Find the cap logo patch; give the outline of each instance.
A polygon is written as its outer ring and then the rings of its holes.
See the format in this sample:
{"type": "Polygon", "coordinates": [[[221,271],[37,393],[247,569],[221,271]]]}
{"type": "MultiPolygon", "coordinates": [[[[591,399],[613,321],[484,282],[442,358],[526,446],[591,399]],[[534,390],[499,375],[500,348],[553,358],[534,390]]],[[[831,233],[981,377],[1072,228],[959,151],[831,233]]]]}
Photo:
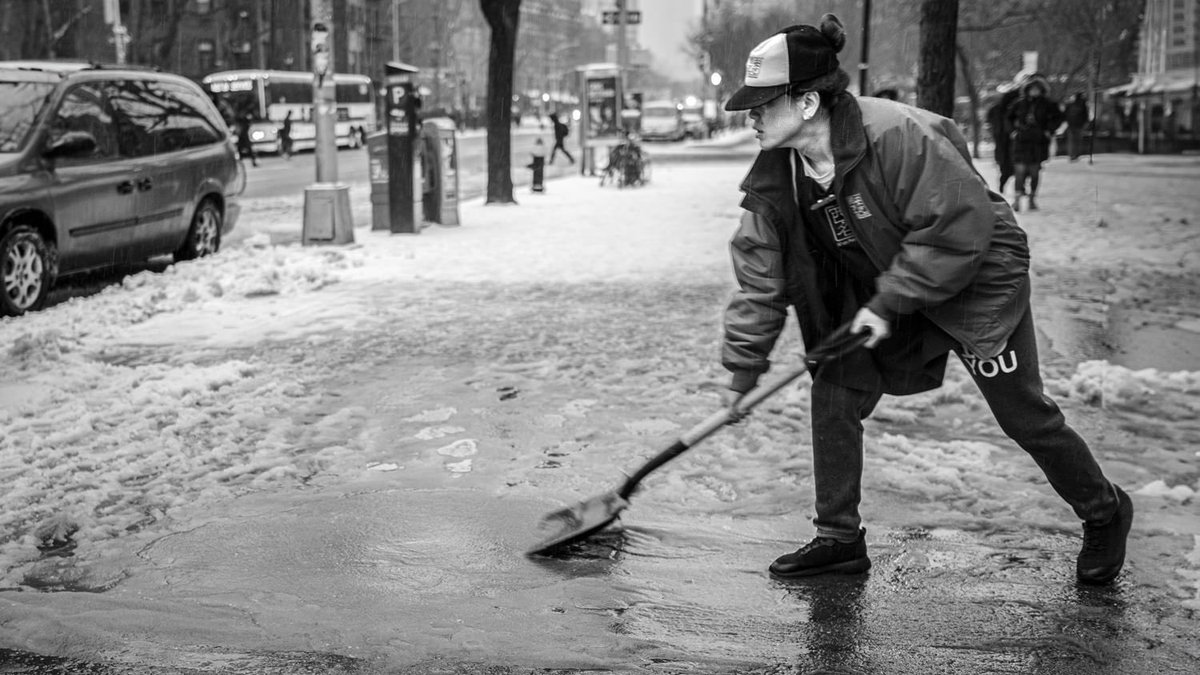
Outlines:
{"type": "Polygon", "coordinates": [[[760,75],[764,59],[760,56],[750,56],[747,61],[746,66],[746,79],[757,79],[760,75]]]}

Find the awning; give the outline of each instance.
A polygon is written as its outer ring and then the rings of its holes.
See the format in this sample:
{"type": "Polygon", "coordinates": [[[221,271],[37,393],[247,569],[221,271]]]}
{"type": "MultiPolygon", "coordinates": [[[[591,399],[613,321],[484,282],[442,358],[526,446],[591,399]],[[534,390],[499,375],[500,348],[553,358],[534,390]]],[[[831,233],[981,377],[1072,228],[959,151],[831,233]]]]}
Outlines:
{"type": "Polygon", "coordinates": [[[1189,92],[1200,85],[1196,71],[1190,69],[1186,71],[1171,71],[1150,75],[1135,75],[1133,82],[1107,89],[1106,93],[1113,96],[1130,96],[1134,97],[1184,92],[1189,92]]]}

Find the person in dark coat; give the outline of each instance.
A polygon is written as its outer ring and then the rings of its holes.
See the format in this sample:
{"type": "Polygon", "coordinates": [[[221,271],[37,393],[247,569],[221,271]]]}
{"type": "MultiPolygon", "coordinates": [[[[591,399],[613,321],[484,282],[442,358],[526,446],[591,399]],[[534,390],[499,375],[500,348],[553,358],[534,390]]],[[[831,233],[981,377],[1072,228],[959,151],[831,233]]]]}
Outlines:
{"type": "Polygon", "coordinates": [[[835,56],[845,43],[845,31],[837,17],[826,13],[819,26],[794,25],[760,43],[748,56],[744,85],[727,101],[726,110],[749,110],[762,149],[741,186],[743,215],[729,246],[738,287],[726,310],[721,358],[732,377],[724,398],[730,423],[745,417],[742,401],[770,366],[769,358],[793,310],[808,354],[840,325],[867,336],[865,348],[819,362],[812,373],[811,416],[816,538],[773,562],[768,571],[776,577],[793,578],[829,573],[861,573],[871,567],[859,511],[863,466],[863,424],[884,394],[901,395],[931,390],[941,385],[950,351],[960,358],[1004,432],[1035,460],[1053,488],[1083,522],[1083,545],[1076,561],[1076,577],[1083,583],[1108,584],[1121,570],[1133,514],[1131,499],[1105,476],[1086,442],[1071,428],[1042,385],[1030,296],[1030,248],[1011,208],[975,171],[969,147],[955,121],[915,107],[846,92],[850,80],[835,56]]]}
{"type": "Polygon", "coordinates": [[[249,114],[238,117],[236,131],[237,138],[236,145],[239,155],[244,158],[249,157],[253,166],[257,167],[257,155],[249,134],[252,120],[249,114]]]}
{"type": "Polygon", "coordinates": [[[995,148],[994,157],[999,169],[998,192],[1003,194],[1008,181],[1014,174],[1015,169],[1012,158],[1011,129],[1007,117],[1008,111],[1012,104],[1020,95],[1020,89],[1015,87],[1002,94],[1000,99],[988,109],[986,116],[988,121],[995,148]]]}
{"type": "Polygon", "coordinates": [[[1051,140],[1056,130],[1062,122],[1062,111],[1058,104],[1048,97],[1048,86],[1043,76],[1035,73],[1028,78],[1022,88],[1022,94],[1009,108],[1008,121],[1011,126],[1012,150],[1016,184],[1016,194],[1013,201],[1013,210],[1020,211],[1022,197],[1028,196],[1028,209],[1037,210],[1036,196],[1040,184],[1042,163],[1048,159],[1051,140]]]}
{"type": "Polygon", "coordinates": [[[548,164],[553,164],[554,159],[558,151],[561,151],[568,159],[571,164],[575,163],[573,157],[565,147],[564,142],[569,134],[569,126],[561,120],[556,112],[552,112],[548,116],[552,124],[555,139],[555,143],[550,154],[548,164]]]}
{"type": "Polygon", "coordinates": [[[292,151],[292,110],[288,110],[281,124],[279,131],[280,152],[286,158],[290,158],[292,151]]]}
{"type": "Polygon", "coordinates": [[[1078,91],[1064,109],[1064,116],[1066,124],[1066,136],[1068,155],[1071,161],[1077,161],[1081,153],[1082,145],[1082,132],[1089,120],[1089,110],[1083,93],[1078,91]]]}

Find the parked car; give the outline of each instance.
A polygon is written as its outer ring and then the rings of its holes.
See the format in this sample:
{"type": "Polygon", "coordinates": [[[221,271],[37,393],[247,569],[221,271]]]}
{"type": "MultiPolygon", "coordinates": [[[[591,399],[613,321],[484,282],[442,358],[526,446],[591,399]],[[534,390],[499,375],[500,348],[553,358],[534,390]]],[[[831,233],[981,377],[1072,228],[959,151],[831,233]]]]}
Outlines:
{"type": "Polygon", "coordinates": [[[705,139],[711,137],[711,129],[709,120],[705,117],[703,104],[699,103],[692,105],[685,103],[681,109],[681,117],[684,124],[685,136],[692,139],[705,139]]]}
{"type": "Polygon", "coordinates": [[[50,61],[0,62],[0,315],[18,315],[41,308],[59,277],[170,254],[178,261],[214,254],[238,217],[237,197],[245,187],[245,175],[229,130],[216,108],[199,86],[180,76],[148,70],[50,61]]]}
{"type": "Polygon", "coordinates": [[[652,101],[644,103],[642,110],[640,133],[643,140],[650,141],[660,140],[675,141],[683,139],[685,134],[685,129],[679,106],[674,101],[652,101]]]}

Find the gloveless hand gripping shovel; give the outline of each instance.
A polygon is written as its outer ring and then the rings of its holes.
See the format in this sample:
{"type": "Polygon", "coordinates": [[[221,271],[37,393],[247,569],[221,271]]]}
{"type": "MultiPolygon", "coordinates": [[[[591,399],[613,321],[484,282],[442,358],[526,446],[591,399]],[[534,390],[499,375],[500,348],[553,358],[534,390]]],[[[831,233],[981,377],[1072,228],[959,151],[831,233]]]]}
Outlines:
{"type": "MultiPolygon", "coordinates": [[[[528,551],[528,555],[544,554],[594,534],[612,523],[629,504],[628,500],[642,480],[653,471],[680,455],[731,421],[731,410],[722,408],[683,434],[672,444],[647,462],[619,488],[588,499],[575,505],[554,511],[544,516],[537,527],[546,537],[528,551]]],[[[871,334],[867,332],[851,334],[847,324],[837,330],[815,350],[806,356],[805,363],[787,371],[781,376],[748,392],[739,403],[738,412],[745,413],[825,360],[840,356],[864,344],[871,334]]]]}

